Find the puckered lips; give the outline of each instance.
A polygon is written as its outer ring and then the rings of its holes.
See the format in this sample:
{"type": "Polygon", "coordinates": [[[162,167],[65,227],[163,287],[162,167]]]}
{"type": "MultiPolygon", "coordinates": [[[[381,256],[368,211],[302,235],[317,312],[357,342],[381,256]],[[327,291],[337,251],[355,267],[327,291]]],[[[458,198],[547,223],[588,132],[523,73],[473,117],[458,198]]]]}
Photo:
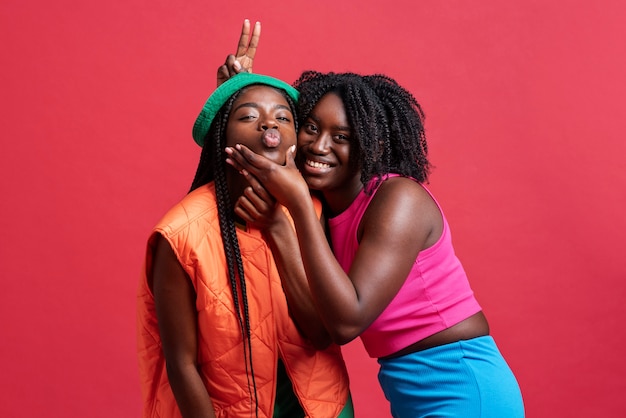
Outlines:
{"type": "Polygon", "coordinates": [[[281,137],[280,132],[276,129],[267,129],[262,136],[262,140],[264,145],[269,148],[275,148],[279,146],[281,142],[281,137]]]}

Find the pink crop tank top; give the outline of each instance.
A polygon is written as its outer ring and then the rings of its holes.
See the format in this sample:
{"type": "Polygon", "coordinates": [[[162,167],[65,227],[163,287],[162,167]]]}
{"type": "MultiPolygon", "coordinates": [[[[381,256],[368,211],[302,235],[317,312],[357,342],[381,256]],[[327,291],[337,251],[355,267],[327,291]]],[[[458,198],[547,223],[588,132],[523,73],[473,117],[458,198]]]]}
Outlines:
{"type": "MultiPolygon", "coordinates": [[[[438,241],[432,246],[420,252],[408,277],[396,296],[382,313],[361,335],[362,342],[370,357],[378,358],[392,354],[412,344],[458,323],[481,310],[480,306],[476,300],[463,267],[454,252],[448,223],[439,204],[427,188],[422,185],[438,206],[443,218],[443,232],[438,241]]],[[[368,196],[363,189],[349,208],[339,215],[329,219],[329,228],[334,253],[343,270],[348,273],[358,248],[357,230],[363,216],[376,191],[368,196]]],[[[388,175],[395,178],[397,173],[388,175]]]]}

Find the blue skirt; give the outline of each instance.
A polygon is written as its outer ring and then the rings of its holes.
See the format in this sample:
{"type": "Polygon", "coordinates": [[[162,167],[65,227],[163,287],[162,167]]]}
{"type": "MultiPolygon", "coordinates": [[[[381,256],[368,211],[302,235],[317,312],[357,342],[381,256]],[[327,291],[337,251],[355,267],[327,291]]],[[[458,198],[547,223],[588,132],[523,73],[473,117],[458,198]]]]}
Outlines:
{"type": "Polygon", "coordinates": [[[391,359],[379,359],[380,368],[378,378],[386,398],[390,402],[392,416],[398,418],[438,417],[489,418],[524,418],[524,407],[519,386],[510,368],[499,351],[492,337],[485,336],[457,342],[391,359]]]}

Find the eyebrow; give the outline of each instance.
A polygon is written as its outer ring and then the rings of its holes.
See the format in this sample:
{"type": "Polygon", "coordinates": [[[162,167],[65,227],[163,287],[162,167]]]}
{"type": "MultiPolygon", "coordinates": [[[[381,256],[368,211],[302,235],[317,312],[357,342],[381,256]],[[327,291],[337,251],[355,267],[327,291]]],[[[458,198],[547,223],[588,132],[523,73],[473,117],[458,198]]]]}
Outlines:
{"type": "MultiPolygon", "coordinates": [[[[232,110],[232,111],[236,111],[244,107],[257,108],[259,107],[258,103],[254,102],[247,102],[239,105],[232,110]]],[[[288,106],[281,104],[275,104],[273,107],[274,110],[286,110],[292,113],[291,108],[288,106]]]]}
{"type": "MultiPolygon", "coordinates": [[[[332,129],[343,131],[352,132],[352,128],[349,126],[337,125],[332,126],[332,129]]],[[[311,119],[312,120],[318,124],[320,124],[321,119],[318,117],[312,114],[310,114],[307,119],[311,119]]]]}

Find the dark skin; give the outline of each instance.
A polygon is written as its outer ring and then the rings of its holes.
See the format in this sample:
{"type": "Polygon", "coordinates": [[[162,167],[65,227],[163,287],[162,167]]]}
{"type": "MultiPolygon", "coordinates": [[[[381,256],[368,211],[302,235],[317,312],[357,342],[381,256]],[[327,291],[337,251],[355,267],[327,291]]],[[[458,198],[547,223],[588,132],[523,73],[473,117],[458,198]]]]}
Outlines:
{"type": "Polygon", "coordinates": [[[169,381],[183,417],[214,418],[215,414],[211,400],[198,372],[197,359],[198,346],[197,335],[197,313],[195,307],[195,292],[190,279],[181,266],[168,242],[159,235],[154,255],[152,285],[156,306],[156,311],[169,381]]]}
{"type": "MultiPolygon", "coordinates": [[[[409,179],[398,177],[387,180],[381,186],[364,215],[358,230],[359,248],[350,270],[347,275],[336,260],[328,243],[323,229],[314,215],[311,203],[304,198],[308,193],[308,185],[293,161],[293,152],[288,153],[288,163],[284,166],[278,166],[257,155],[244,146],[239,145],[227,151],[231,157],[227,160],[252,181],[255,177],[278,202],[288,208],[295,222],[297,235],[310,288],[320,316],[336,343],[345,344],[360,335],[387,307],[404,282],[419,252],[432,246],[440,238],[443,228],[442,217],[436,204],[422,186],[409,179]]],[[[334,158],[330,154],[346,144],[332,139],[332,129],[327,132],[321,129],[317,139],[312,142],[299,133],[299,146],[306,159],[316,159],[322,154],[331,167],[326,174],[317,172],[316,180],[334,215],[340,213],[354,200],[355,180],[361,176],[357,169],[340,184],[333,183],[333,168],[340,157],[334,158]]],[[[407,353],[432,345],[489,334],[488,325],[482,313],[478,313],[454,326],[403,349],[391,356],[407,353]]],[[[307,169],[302,168],[304,176],[307,169]]]]}
{"type": "Polygon", "coordinates": [[[238,43],[236,55],[228,55],[225,63],[217,69],[217,87],[225,81],[232,76],[241,72],[252,72],[253,63],[261,33],[261,26],[260,22],[256,22],[252,29],[249,20],[245,19],[242,26],[242,29],[238,43]]]}
{"type": "MultiPolygon", "coordinates": [[[[156,312],[169,381],[183,417],[215,417],[211,400],[198,371],[197,357],[198,343],[197,316],[194,291],[191,280],[181,265],[167,240],[158,235],[155,248],[153,267],[148,278],[154,295],[156,312]]],[[[226,177],[231,196],[241,196],[240,207],[249,207],[249,202],[262,210],[268,223],[266,230],[270,247],[281,253],[279,272],[294,285],[284,288],[294,317],[299,321],[301,332],[320,346],[329,345],[330,339],[326,330],[319,320],[306,283],[306,275],[301,261],[298,257],[295,235],[286,235],[289,228],[293,230],[283,210],[277,207],[271,196],[254,193],[246,178],[233,169],[229,169],[226,177]]],[[[296,139],[294,119],[287,101],[276,89],[266,86],[250,86],[243,90],[233,105],[227,124],[226,143],[234,147],[235,140],[242,141],[274,163],[284,164],[286,151],[295,145],[296,139]]],[[[244,220],[253,212],[250,208],[243,213],[239,208],[235,213],[241,213],[244,220]]]]}
{"type": "MultiPolygon", "coordinates": [[[[423,189],[410,180],[402,178],[391,179],[384,183],[366,212],[360,226],[360,246],[350,271],[347,275],[336,260],[328,243],[324,230],[318,221],[311,203],[304,198],[309,193],[307,184],[292,160],[284,167],[274,165],[252,152],[244,146],[237,146],[229,155],[244,170],[244,175],[256,177],[281,204],[288,208],[294,220],[298,237],[307,237],[298,241],[310,287],[320,315],[335,342],[344,344],[354,339],[376,319],[397,293],[404,282],[420,250],[434,243],[441,231],[439,213],[426,210],[432,203],[423,189]],[[423,222],[416,222],[415,213],[424,213],[423,222]]],[[[353,190],[334,189],[330,196],[333,212],[339,213],[349,205],[354,197],[353,190]]]]}
{"type": "Polygon", "coordinates": [[[293,152],[289,152],[285,167],[272,164],[242,145],[226,150],[230,157],[227,161],[243,171],[251,183],[255,177],[279,203],[288,208],[294,220],[309,284],[320,315],[335,342],[343,345],[355,338],[375,320],[398,292],[409,272],[419,252],[435,243],[442,231],[442,220],[436,205],[425,190],[414,182],[403,178],[393,178],[383,184],[365,214],[359,228],[359,248],[349,274],[345,274],[332,253],[323,228],[317,220],[310,200],[305,199],[312,185],[322,192],[331,212],[335,215],[346,209],[361,190],[360,171],[349,165],[350,147],[350,130],[341,100],[334,93],[321,98],[297,136],[302,163],[300,172],[293,161],[293,152]],[[421,214],[420,221],[416,220],[416,214],[421,214]]]}
{"type": "MultiPolygon", "coordinates": [[[[338,215],[350,205],[363,186],[360,182],[360,169],[349,171],[347,162],[350,151],[350,129],[341,100],[332,93],[322,97],[298,133],[299,171],[294,162],[294,151],[289,151],[286,166],[273,164],[244,146],[227,149],[229,163],[242,172],[255,190],[265,190],[289,210],[295,222],[298,242],[314,303],[321,318],[336,344],[345,344],[360,335],[384,310],[399,291],[419,253],[435,244],[441,235],[443,228],[442,216],[435,202],[422,186],[407,178],[391,178],[383,183],[364,215],[358,230],[359,249],[347,275],[336,260],[328,244],[325,232],[316,215],[309,197],[309,188],[321,191],[332,215],[338,215]]],[[[455,325],[390,355],[401,355],[434,345],[486,335],[490,332],[484,313],[480,312],[455,325]]],[[[249,222],[260,221],[262,212],[253,210],[249,215],[249,222]]]]}
{"type": "MultiPolygon", "coordinates": [[[[253,182],[254,190],[250,187],[246,189],[236,203],[235,208],[235,213],[240,219],[261,229],[272,251],[281,278],[291,277],[291,280],[283,280],[283,286],[292,317],[300,330],[312,343],[318,349],[326,349],[332,342],[330,336],[317,315],[310,293],[296,237],[291,223],[285,215],[283,210],[279,210],[275,201],[258,182],[253,182]]],[[[241,72],[252,72],[253,64],[261,33],[261,25],[258,21],[252,27],[249,20],[245,19],[243,23],[236,54],[227,56],[225,63],[217,69],[217,87],[232,76],[241,72]]]]}
{"type": "Polygon", "coordinates": [[[246,188],[243,194],[237,201],[235,208],[235,214],[246,223],[262,230],[265,238],[272,251],[281,280],[291,315],[301,333],[306,336],[316,349],[326,349],[332,342],[330,335],[318,315],[311,295],[297,238],[292,225],[284,211],[254,178],[249,178],[251,186],[246,188]]]}

